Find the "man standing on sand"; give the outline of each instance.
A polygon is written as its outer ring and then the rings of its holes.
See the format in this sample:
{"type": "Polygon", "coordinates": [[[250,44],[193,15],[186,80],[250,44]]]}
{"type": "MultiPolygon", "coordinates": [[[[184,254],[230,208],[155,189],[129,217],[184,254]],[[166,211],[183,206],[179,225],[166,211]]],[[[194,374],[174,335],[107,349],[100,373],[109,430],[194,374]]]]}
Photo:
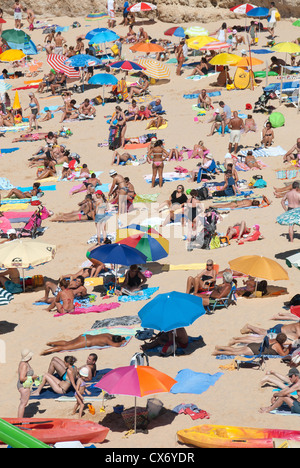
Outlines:
{"type": "Polygon", "coordinates": [[[66,41],[61,34],[61,32],[59,31],[54,38],[55,46],[54,53],[59,55],[63,55],[63,46],[66,42],[66,41]]]}
{"type": "Polygon", "coordinates": [[[272,41],[273,40],[275,36],[274,33],[277,21],[276,16],[276,15],[278,12],[277,8],[275,7],[275,3],[273,2],[271,2],[271,7],[269,10],[269,19],[267,27],[269,33],[270,33],[272,41]]]}
{"type": "MultiPolygon", "coordinates": [[[[289,211],[298,208],[300,208],[300,186],[299,182],[294,181],[292,185],[292,189],[283,197],[281,202],[282,206],[285,211],[289,211]]],[[[293,242],[294,238],[294,226],[293,224],[289,226],[289,238],[290,242],[293,242]]]]}
{"type": "Polygon", "coordinates": [[[113,28],[116,26],[115,11],[115,1],[113,0],[108,0],[107,3],[107,8],[109,17],[108,24],[108,28],[113,28]]]}
{"type": "Polygon", "coordinates": [[[24,7],[23,10],[27,16],[27,20],[29,24],[29,30],[33,32],[34,26],[35,15],[32,9],[27,9],[29,8],[24,7]]]}
{"type": "Polygon", "coordinates": [[[243,119],[239,118],[238,116],[238,112],[234,110],[233,115],[228,124],[229,129],[231,130],[230,134],[230,138],[229,149],[228,148],[229,153],[231,153],[233,144],[234,144],[234,153],[236,154],[238,150],[238,146],[240,141],[241,134],[241,130],[244,129],[244,124],[243,119]]]}

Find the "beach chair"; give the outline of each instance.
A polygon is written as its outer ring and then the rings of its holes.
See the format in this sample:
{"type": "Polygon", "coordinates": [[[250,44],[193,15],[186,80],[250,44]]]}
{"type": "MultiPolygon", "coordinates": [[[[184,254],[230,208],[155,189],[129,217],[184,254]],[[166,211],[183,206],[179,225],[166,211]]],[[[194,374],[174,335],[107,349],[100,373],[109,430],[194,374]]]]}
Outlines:
{"type": "Polygon", "coordinates": [[[214,312],[216,309],[226,307],[224,308],[228,308],[230,305],[235,304],[235,306],[237,301],[236,294],[236,284],[232,283],[230,292],[229,293],[227,297],[223,298],[214,299],[212,303],[208,306],[210,312],[214,312]]]}
{"type": "Polygon", "coordinates": [[[211,164],[207,169],[205,168],[199,168],[197,179],[197,183],[201,183],[203,175],[211,175],[216,173],[217,166],[215,161],[213,160],[211,164]]]}
{"type": "Polygon", "coordinates": [[[265,364],[265,362],[268,358],[267,357],[263,355],[265,348],[269,347],[269,339],[266,335],[259,349],[259,354],[255,356],[251,359],[245,360],[235,360],[237,369],[238,370],[243,367],[247,367],[251,368],[254,367],[258,367],[262,371],[265,364]]]}

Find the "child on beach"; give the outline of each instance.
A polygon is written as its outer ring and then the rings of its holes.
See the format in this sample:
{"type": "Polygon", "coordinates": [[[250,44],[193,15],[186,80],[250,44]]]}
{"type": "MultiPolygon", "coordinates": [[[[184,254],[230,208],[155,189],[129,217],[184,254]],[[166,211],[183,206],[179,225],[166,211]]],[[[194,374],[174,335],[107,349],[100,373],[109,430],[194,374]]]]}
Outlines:
{"type": "Polygon", "coordinates": [[[78,379],[76,383],[75,393],[76,403],[72,413],[72,415],[75,415],[79,408],[79,417],[80,419],[83,415],[83,411],[85,406],[85,404],[83,396],[84,394],[91,395],[91,393],[86,387],[87,383],[89,380],[89,370],[85,367],[83,367],[79,372],[80,377],[78,379]]]}

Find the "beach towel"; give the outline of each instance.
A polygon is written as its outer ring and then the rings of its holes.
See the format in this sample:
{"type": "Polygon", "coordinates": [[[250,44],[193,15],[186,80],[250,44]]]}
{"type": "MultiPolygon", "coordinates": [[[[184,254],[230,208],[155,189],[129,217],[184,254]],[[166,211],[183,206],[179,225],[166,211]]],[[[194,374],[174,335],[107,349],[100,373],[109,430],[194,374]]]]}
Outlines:
{"type": "MultiPolygon", "coordinates": [[[[192,94],[185,94],[184,93],[183,98],[188,99],[193,99],[198,98],[200,93],[196,93],[192,94]]],[[[207,92],[207,95],[210,97],[214,97],[219,96],[221,95],[221,91],[216,91],[212,92],[207,92]]]]}
{"type": "MultiPolygon", "coordinates": [[[[174,181],[187,179],[189,176],[186,174],[176,172],[172,172],[170,173],[165,173],[163,174],[163,178],[164,182],[170,182],[174,181]]],[[[145,175],[144,178],[147,183],[151,183],[152,181],[152,175],[145,175]]],[[[157,179],[155,180],[158,180],[158,176],[157,179]]]]}
{"type": "MultiPolygon", "coordinates": [[[[88,347],[88,351],[89,350],[94,350],[92,349],[99,350],[109,348],[119,349],[114,347],[107,345],[103,346],[96,346],[88,347]]],[[[127,346],[127,344],[131,341],[132,337],[133,336],[124,336],[125,340],[123,344],[118,348],[121,348],[127,346]]],[[[76,349],[72,350],[68,350],[68,352],[74,352],[79,351],[79,349],[76,349]]],[[[86,350],[87,348],[82,348],[82,350],[86,350]]],[[[66,353],[66,351],[61,351],[62,353],[66,353]]],[[[91,333],[87,333],[85,334],[89,334],[91,333]]]]}
{"type": "Polygon", "coordinates": [[[206,75],[195,75],[186,77],[185,79],[187,79],[195,81],[201,80],[201,79],[213,76],[217,73],[213,72],[211,72],[206,75]]]}
{"type": "MultiPolygon", "coordinates": [[[[46,183],[47,179],[43,180],[40,181],[41,185],[42,191],[56,191],[56,185],[43,185],[46,183]]],[[[24,192],[28,192],[28,191],[32,190],[32,186],[28,186],[30,187],[15,187],[19,190],[24,193],[24,192]]]]}
{"type": "Polygon", "coordinates": [[[170,393],[176,394],[181,393],[186,393],[201,394],[208,390],[212,386],[220,379],[223,373],[219,372],[215,374],[210,374],[198,372],[188,369],[184,369],[179,371],[175,379],[178,382],[171,388],[170,393]]]}
{"type": "Polygon", "coordinates": [[[7,178],[1,177],[0,180],[0,190],[10,190],[14,187],[7,178]]]}
{"type": "Polygon", "coordinates": [[[154,194],[137,194],[134,199],[134,204],[139,203],[152,203],[156,202],[159,195],[158,193],[154,194]]]}
{"type": "Polygon", "coordinates": [[[29,124],[26,123],[26,124],[12,126],[10,127],[0,127],[0,133],[12,133],[16,132],[23,131],[27,130],[29,128],[29,124]]]}
{"type": "Polygon", "coordinates": [[[3,148],[1,149],[0,150],[0,156],[6,154],[10,154],[14,152],[19,150],[19,148],[6,148],[8,149],[3,148]]]}
{"type": "Polygon", "coordinates": [[[99,329],[105,327],[109,327],[124,326],[128,327],[137,326],[141,327],[141,321],[139,317],[137,316],[122,316],[118,317],[114,317],[108,318],[101,320],[97,320],[93,325],[90,330],[99,329]]]}
{"type": "MultiPolygon", "coordinates": [[[[22,203],[19,199],[19,203],[15,203],[14,205],[14,209],[17,210],[24,210],[28,208],[29,204],[27,203],[22,203]]],[[[11,204],[8,203],[7,205],[6,203],[1,205],[1,210],[2,212],[6,212],[12,209],[11,204]]]]}
{"type": "Polygon", "coordinates": [[[148,130],[157,130],[166,129],[168,127],[168,123],[167,122],[163,124],[159,127],[154,126],[156,125],[152,125],[151,127],[145,129],[148,130]]]}
{"type": "Polygon", "coordinates": [[[138,291],[134,294],[129,296],[125,295],[121,296],[118,296],[118,301],[121,302],[131,302],[143,300],[149,300],[154,293],[158,291],[159,287],[153,287],[140,291],[138,291]]]}
{"type": "Polygon", "coordinates": [[[66,314],[62,314],[58,313],[54,314],[54,317],[61,317],[65,315],[78,315],[90,313],[99,313],[114,309],[120,307],[120,303],[111,303],[109,304],[104,304],[91,306],[86,308],[82,307],[75,307],[75,309],[73,312],[66,314]]]}

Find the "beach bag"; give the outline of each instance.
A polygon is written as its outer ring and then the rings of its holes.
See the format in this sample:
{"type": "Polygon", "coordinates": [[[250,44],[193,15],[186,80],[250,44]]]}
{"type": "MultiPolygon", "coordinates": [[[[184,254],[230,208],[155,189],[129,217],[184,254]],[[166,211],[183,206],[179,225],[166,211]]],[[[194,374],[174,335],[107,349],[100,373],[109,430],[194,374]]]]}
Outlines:
{"type": "MultiPolygon", "coordinates": [[[[136,429],[140,429],[145,430],[149,424],[148,413],[147,409],[139,407],[136,407],[136,429]]],[[[134,429],[135,414],[135,410],[134,408],[126,410],[121,413],[124,421],[128,430],[130,430],[134,429]]]]}
{"type": "Polygon", "coordinates": [[[220,243],[220,247],[224,247],[230,245],[230,240],[229,242],[228,236],[220,236],[219,239],[220,243]]]}
{"type": "Polygon", "coordinates": [[[281,20],[281,16],[279,12],[278,11],[275,13],[275,17],[276,21],[280,21],[281,20]]]}
{"type": "Polygon", "coordinates": [[[300,294],[297,294],[290,300],[289,305],[291,306],[295,306],[300,305],[300,294]]]}
{"type": "Polygon", "coordinates": [[[148,356],[144,353],[136,352],[132,357],[130,362],[130,366],[144,366],[146,360],[146,365],[149,366],[149,361],[148,356]]]}
{"type": "Polygon", "coordinates": [[[221,245],[219,237],[216,235],[212,237],[210,244],[210,249],[216,249],[220,248],[221,245]]]}
{"type": "Polygon", "coordinates": [[[103,103],[103,100],[101,96],[100,95],[92,99],[92,104],[97,105],[99,105],[103,103]]]}

